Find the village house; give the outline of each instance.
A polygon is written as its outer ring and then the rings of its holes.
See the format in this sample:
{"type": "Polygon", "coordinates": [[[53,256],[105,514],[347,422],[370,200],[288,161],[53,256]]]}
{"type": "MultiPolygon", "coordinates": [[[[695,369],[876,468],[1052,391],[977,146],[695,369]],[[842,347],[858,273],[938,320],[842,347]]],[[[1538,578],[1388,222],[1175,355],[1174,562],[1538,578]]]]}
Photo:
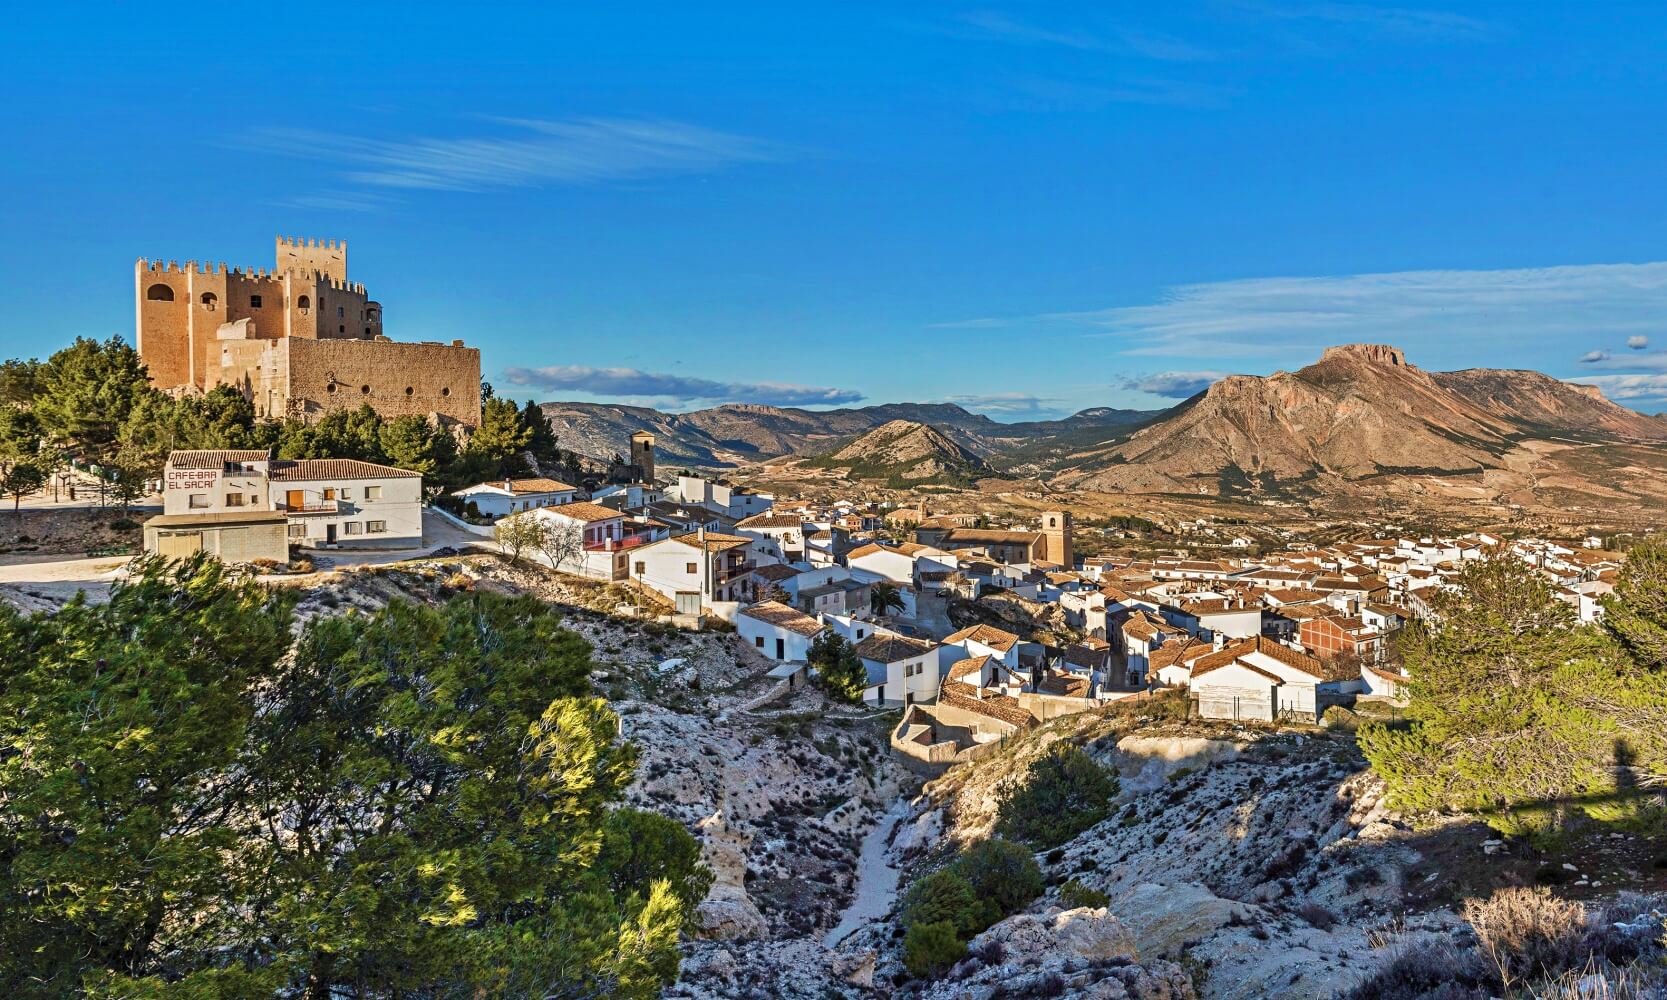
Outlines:
{"type": "Polygon", "coordinates": [[[529,554],[555,569],[593,578],[613,581],[626,580],[630,575],[631,551],[667,536],[667,529],[660,525],[630,517],[618,511],[590,502],[579,501],[555,506],[536,508],[511,516],[534,519],[544,527],[546,543],[529,554]]]}
{"type": "Polygon", "coordinates": [[[1206,718],[1271,721],[1280,717],[1292,716],[1315,722],[1329,705],[1347,703],[1363,686],[1358,669],[1338,671],[1327,667],[1321,660],[1263,637],[1234,642],[1193,662],[1189,687],[1198,702],[1199,716],[1206,718]]]}
{"type": "Polygon", "coordinates": [[[773,660],[799,662],[807,660],[810,644],[826,628],[819,620],[778,602],[768,601],[740,609],[735,618],[736,631],[742,641],[763,655],[773,660]]]}
{"type": "Polygon", "coordinates": [[[752,548],[760,563],[772,561],[787,563],[802,562],[805,557],[805,543],[804,524],[799,516],[773,513],[753,515],[736,522],[734,534],[753,538],[757,541],[752,548]]]}
{"type": "Polygon", "coordinates": [[[205,549],[205,531],[211,533],[206,547],[225,556],[259,549],[260,554],[246,557],[288,561],[288,546],[374,548],[402,548],[422,545],[422,479],[419,473],[378,464],[344,459],[277,460],[266,450],[182,450],[171,453],[163,469],[163,521],[151,520],[145,533],[147,550],[169,556],[181,556],[205,549]],[[284,526],[282,551],[271,542],[273,517],[252,518],[257,513],[282,515],[284,526]],[[236,536],[249,534],[262,540],[258,545],[244,544],[236,536]],[[210,513],[232,516],[205,519],[210,513]]]}
{"type": "Polygon", "coordinates": [[[754,593],[753,567],[748,548],[752,539],[710,532],[696,532],[647,543],[632,551],[630,577],[658,592],[673,602],[678,614],[694,615],[718,602],[734,602],[749,599],[754,593]]]}
{"type": "Polygon", "coordinates": [[[578,492],[575,487],[547,478],[529,479],[509,479],[480,483],[454,491],[450,494],[465,504],[472,503],[481,514],[495,518],[538,508],[574,503],[578,492]]]}
{"type": "Polygon", "coordinates": [[[875,580],[882,579],[901,586],[915,587],[918,582],[917,569],[929,567],[933,569],[952,572],[959,568],[954,556],[932,547],[911,543],[902,543],[896,546],[886,546],[870,543],[851,550],[846,556],[846,566],[875,580]]]}
{"type": "Polygon", "coordinates": [[[1357,616],[1332,615],[1302,621],[1298,633],[1298,642],[1306,650],[1323,660],[1332,660],[1340,657],[1351,658],[1360,663],[1378,663],[1384,652],[1383,633],[1357,616]]]}
{"type": "Polygon", "coordinates": [[[855,651],[865,668],[867,677],[863,698],[865,703],[888,707],[913,704],[917,702],[935,700],[940,686],[938,647],[934,642],[895,634],[887,631],[878,631],[856,645],[855,651]]]}
{"type": "Polygon", "coordinates": [[[681,503],[701,506],[723,514],[734,522],[769,511],[776,501],[773,496],[741,487],[735,487],[699,477],[679,475],[675,485],[667,491],[667,497],[681,503]]]}

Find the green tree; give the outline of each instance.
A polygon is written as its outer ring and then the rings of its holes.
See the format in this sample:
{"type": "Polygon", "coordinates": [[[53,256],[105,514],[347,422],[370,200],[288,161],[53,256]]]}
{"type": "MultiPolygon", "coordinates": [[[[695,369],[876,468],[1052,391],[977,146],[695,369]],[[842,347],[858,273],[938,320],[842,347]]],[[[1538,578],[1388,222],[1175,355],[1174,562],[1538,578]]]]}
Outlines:
{"type": "Polygon", "coordinates": [[[529,399],[519,412],[519,424],[528,434],[526,449],[539,464],[541,471],[552,470],[562,465],[562,454],[550,421],[535,401],[529,399]]]}
{"type": "Polygon", "coordinates": [[[826,629],[812,641],[807,654],[807,663],[815,671],[818,682],[829,695],[837,700],[855,704],[860,702],[867,681],[866,670],[851,644],[837,633],[826,629]]]}
{"type": "Polygon", "coordinates": [[[423,475],[427,489],[432,480],[436,489],[440,486],[439,480],[456,460],[455,442],[450,432],[442,427],[435,427],[425,418],[413,415],[404,415],[387,422],[379,429],[380,449],[387,462],[397,467],[419,472],[423,475]]]}
{"type": "Polygon", "coordinates": [[[321,999],[373,975],[384,991],[414,991],[439,982],[477,983],[496,974],[476,947],[482,925],[530,931],[556,923],[600,920],[613,927],[670,906],[673,946],[682,907],[665,883],[634,888],[637,909],[614,897],[596,863],[604,842],[605,807],[620,795],[635,763],[631,749],[614,741],[617,723],[603,701],[588,696],[589,647],[536,599],[477,594],[455,599],[441,610],[397,602],[374,614],[314,620],[274,692],[284,709],[262,716],[261,732],[273,749],[258,777],[257,798],[272,803],[304,802],[290,831],[271,840],[275,880],[284,888],[270,917],[278,935],[292,943],[310,995],[321,999]]]}
{"type": "Polygon", "coordinates": [[[87,460],[96,462],[106,457],[117,442],[122,428],[138,401],[157,394],[150,384],[136,350],[114,337],[104,342],[78,337],[74,344],[55,353],[38,370],[37,389],[31,408],[47,436],[78,451],[87,460]]]}
{"type": "Polygon", "coordinates": [[[55,614],[24,618],[0,607],[0,779],[0,942],[0,993],[23,997],[67,996],[102,975],[146,976],[167,969],[181,995],[211,976],[223,943],[245,934],[250,915],[234,904],[258,877],[263,852],[238,837],[247,780],[238,766],[244,733],[255,711],[251,682],[270,673],[289,642],[289,596],[232,580],[217,561],[201,557],[170,567],[150,559],[113,589],[109,603],[94,606],[78,597],[55,614]]]}
{"type": "Polygon", "coordinates": [[[540,551],[547,542],[548,529],[543,520],[525,513],[500,518],[494,528],[494,539],[509,558],[511,565],[517,565],[521,557],[527,550],[540,551]]]}
{"type": "Polygon", "coordinates": [[[664,882],[692,920],[695,908],[706,896],[714,880],[714,874],[702,863],[700,846],[682,825],[664,815],[622,806],[610,812],[604,828],[603,845],[595,866],[598,873],[607,880],[616,899],[627,899],[658,882],[664,882]]]}
{"type": "Polygon", "coordinates": [[[21,520],[20,504],[22,499],[40,490],[46,484],[46,474],[39,466],[27,461],[14,463],[0,472],[0,494],[13,498],[14,504],[14,516],[21,520]]]}
{"type": "Polygon", "coordinates": [[[1119,782],[1115,772],[1098,763],[1080,747],[1067,741],[1058,741],[1030,764],[1024,776],[1002,789],[997,805],[996,831],[1000,836],[1038,847],[1050,847],[1063,843],[1107,817],[1111,801],[1119,792],[1119,782]]]}
{"type": "Polygon", "coordinates": [[[31,405],[39,390],[39,374],[42,363],[37,360],[10,359],[0,363],[0,406],[11,405],[26,407],[31,405]]]}
{"type": "Polygon", "coordinates": [[[899,588],[894,584],[882,581],[873,585],[870,592],[870,598],[871,610],[874,614],[883,616],[894,610],[901,612],[905,607],[905,603],[899,588]]]}
{"type": "Polygon", "coordinates": [[[1614,730],[1600,712],[1565,697],[1559,690],[1591,677],[1615,674],[1614,658],[1601,630],[1576,625],[1574,608],[1557,599],[1549,583],[1531,566],[1508,556],[1467,563],[1456,580],[1459,590],[1435,598],[1432,618],[1407,625],[1397,646],[1410,679],[1407,725],[1368,724],[1359,733],[1360,748],[1385,781],[1393,803],[1408,809],[1453,809],[1479,812],[1504,833],[1529,832],[1557,827],[1572,803],[1613,789],[1614,730]]]}
{"type": "Polygon", "coordinates": [[[495,398],[483,403],[481,424],[469,438],[464,457],[480,478],[500,478],[506,476],[525,475],[526,471],[523,455],[531,437],[531,430],[521,425],[520,414],[512,400],[495,398]]]}
{"type": "Polygon", "coordinates": [[[142,563],[102,607],[75,600],[56,615],[0,613],[0,911],[0,986],[8,996],[190,997],[589,996],[650,1000],[676,975],[678,931],[704,878],[693,839],[681,827],[612,816],[635,761],[604,701],[589,696],[589,648],[549,607],[530,597],[471,594],[438,608],[395,602],[374,613],[316,618],[292,641],[290,597],[232,577],[212,559],[142,563]]]}
{"type": "Polygon", "coordinates": [[[42,433],[38,422],[31,412],[14,405],[0,403],[0,470],[14,463],[22,461],[33,461],[40,450],[42,433]]]}

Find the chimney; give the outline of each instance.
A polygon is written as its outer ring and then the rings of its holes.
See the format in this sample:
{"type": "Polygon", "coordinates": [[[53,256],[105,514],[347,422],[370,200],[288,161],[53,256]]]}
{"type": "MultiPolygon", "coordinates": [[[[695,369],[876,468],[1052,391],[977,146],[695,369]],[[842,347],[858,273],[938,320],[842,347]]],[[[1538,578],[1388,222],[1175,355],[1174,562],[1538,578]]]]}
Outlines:
{"type": "Polygon", "coordinates": [[[1213,633],[1213,649],[1218,652],[1224,649],[1226,645],[1226,637],[1224,633],[1219,630],[1213,633]]]}

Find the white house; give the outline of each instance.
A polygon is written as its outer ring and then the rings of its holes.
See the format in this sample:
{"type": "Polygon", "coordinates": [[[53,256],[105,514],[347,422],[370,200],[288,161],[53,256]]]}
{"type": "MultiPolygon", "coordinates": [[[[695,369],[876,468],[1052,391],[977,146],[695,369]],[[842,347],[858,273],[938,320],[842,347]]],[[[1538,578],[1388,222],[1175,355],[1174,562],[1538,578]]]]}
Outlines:
{"type": "Polygon", "coordinates": [[[196,515],[227,512],[275,511],[285,514],[287,543],[312,547],[398,548],[422,545],[422,481],[420,473],[373,463],[343,459],[282,460],[263,450],[185,450],[171,453],[164,468],[163,484],[164,515],[196,515]]]}
{"type": "Polygon", "coordinates": [[[760,563],[771,561],[790,563],[803,561],[807,552],[803,520],[797,515],[766,513],[750,516],[737,522],[734,534],[755,538],[754,553],[760,563]]]}
{"type": "Polygon", "coordinates": [[[711,532],[696,532],[648,543],[637,548],[630,555],[630,576],[672,600],[679,614],[698,614],[703,607],[709,607],[715,602],[730,602],[748,599],[754,594],[753,565],[747,549],[753,539],[711,532]]]}
{"type": "Polygon", "coordinates": [[[1346,695],[1360,692],[1363,685],[1357,669],[1351,676],[1329,670],[1321,660],[1262,637],[1238,641],[1193,662],[1189,687],[1198,698],[1201,717],[1271,720],[1287,712],[1316,719],[1330,703],[1338,703],[1346,695]]]}
{"type": "Polygon", "coordinates": [[[917,572],[921,570],[951,572],[958,571],[958,559],[949,553],[929,546],[913,543],[902,543],[895,546],[884,546],[870,542],[847,553],[846,563],[850,568],[901,585],[914,587],[917,583],[917,572]]]}
{"type": "Polygon", "coordinates": [[[631,551],[665,536],[665,529],[653,523],[629,517],[623,513],[591,502],[573,502],[556,506],[539,508],[511,515],[516,518],[534,518],[546,528],[550,542],[529,555],[559,570],[603,580],[625,580],[629,575],[631,551]]]}
{"type": "Polygon", "coordinates": [[[958,631],[942,639],[944,655],[954,661],[988,655],[997,664],[1011,671],[1020,669],[1020,638],[1016,635],[991,625],[979,624],[958,631]]]}
{"type": "Polygon", "coordinates": [[[820,621],[779,602],[767,601],[741,609],[734,618],[737,632],[743,642],[768,658],[779,661],[806,661],[812,640],[826,628],[820,621]]]}
{"type": "Polygon", "coordinates": [[[451,495],[466,503],[472,502],[481,513],[495,518],[529,510],[572,503],[577,499],[577,488],[545,477],[528,479],[507,479],[476,484],[454,491],[451,495]]]}
{"type": "Polygon", "coordinates": [[[687,504],[702,506],[724,514],[737,521],[768,511],[775,502],[773,496],[740,487],[733,487],[695,476],[679,476],[676,484],[668,490],[668,496],[687,504]]]}
{"type": "Polygon", "coordinates": [[[940,676],[936,643],[885,632],[877,632],[857,645],[855,651],[865,667],[867,678],[862,700],[866,703],[891,707],[935,700],[938,691],[940,676]]]}

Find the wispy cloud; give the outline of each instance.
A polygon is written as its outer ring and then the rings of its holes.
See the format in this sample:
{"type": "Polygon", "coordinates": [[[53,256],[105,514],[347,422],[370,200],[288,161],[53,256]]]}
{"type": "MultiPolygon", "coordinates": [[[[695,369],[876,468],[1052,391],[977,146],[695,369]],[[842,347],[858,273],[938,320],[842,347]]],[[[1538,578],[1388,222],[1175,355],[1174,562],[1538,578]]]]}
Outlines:
{"type": "Polygon", "coordinates": [[[1042,418],[1061,414],[1060,409],[1056,405],[1057,399],[1016,392],[1003,392],[988,394],[956,395],[948,397],[948,401],[960,405],[969,410],[998,416],[1042,418]]]}
{"type": "Polygon", "coordinates": [[[1496,30],[1490,23],[1476,18],[1446,11],[1360,4],[1322,3],[1288,4],[1243,0],[1236,6],[1252,14],[1272,20],[1320,23],[1359,33],[1415,40],[1480,40],[1492,36],[1496,30]]]}
{"type": "Polygon", "coordinates": [[[291,128],[262,128],[243,136],[242,145],[255,150],[340,164],[346,181],[383,188],[475,191],[493,188],[612,182],[665,174],[704,172],[739,163],[786,159],[788,150],[772,142],[673,121],[596,118],[557,120],[498,118],[484,120],[480,134],[439,137],[418,136],[383,139],[291,128]]]}
{"type": "Polygon", "coordinates": [[[1215,58],[1215,54],[1206,48],[1167,34],[1125,27],[1116,27],[1098,31],[1050,27],[1024,20],[1003,12],[983,10],[966,13],[955,19],[949,31],[959,36],[1023,44],[1053,46],[1088,52],[1121,53],[1158,61],[1185,62],[1203,61],[1215,58]]]}
{"type": "Polygon", "coordinates": [[[1626,345],[1629,349],[1639,351],[1647,349],[1650,343],[1648,337],[1643,335],[1636,335],[1627,338],[1626,345]]]}
{"type": "Polygon", "coordinates": [[[1616,401],[1667,399],[1667,373],[1623,374],[1575,377],[1568,381],[1600,387],[1606,397],[1616,401]]]}
{"type": "Polygon", "coordinates": [[[1426,343],[1463,338],[1470,342],[1506,345],[1536,339],[1549,346],[1571,339],[1620,338],[1658,329],[1667,306],[1667,261],[1641,264],[1578,265],[1531,269],[1417,271],[1320,277],[1257,278],[1174,287],[1154,304],[1050,315],[1043,318],[1080,326],[1129,342],[1128,354],[1254,356],[1356,340],[1405,339],[1426,343]]]}
{"type": "Polygon", "coordinates": [[[987,329],[1002,328],[1010,325],[1010,321],[1005,319],[992,317],[985,317],[962,320],[934,323],[926,325],[930,329],[987,329]]]}
{"type": "Polygon", "coordinates": [[[724,382],[685,375],[646,372],[632,368],[599,368],[571,365],[557,365],[537,368],[512,367],[505,370],[505,380],[511,384],[549,392],[579,392],[591,395],[614,397],[651,397],[686,402],[750,402],[782,406],[833,405],[859,401],[865,396],[857,390],[771,382],[724,382]]]}
{"type": "Polygon", "coordinates": [[[1144,392],[1167,398],[1188,398],[1205,389],[1229,373],[1218,371],[1208,370],[1204,371],[1170,371],[1123,379],[1122,387],[1126,389],[1144,392]]]}
{"type": "Polygon", "coordinates": [[[1612,356],[1608,351],[1602,350],[1594,350],[1586,353],[1579,358],[1579,362],[1583,364],[1593,364],[1610,360],[1612,356]]]}
{"type": "Polygon", "coordinates": [[[1018,79],[1010,85],[1021,101],[1049,110],[1096,110],[1114,104],[1130,104],[1190,108],[1215,108],[1224,106],[1239,93],[1238,89],[1208,83],[1144,76],[1134,76],[1107,83],[1073,81],[1050,79],[1018,79]]]}

